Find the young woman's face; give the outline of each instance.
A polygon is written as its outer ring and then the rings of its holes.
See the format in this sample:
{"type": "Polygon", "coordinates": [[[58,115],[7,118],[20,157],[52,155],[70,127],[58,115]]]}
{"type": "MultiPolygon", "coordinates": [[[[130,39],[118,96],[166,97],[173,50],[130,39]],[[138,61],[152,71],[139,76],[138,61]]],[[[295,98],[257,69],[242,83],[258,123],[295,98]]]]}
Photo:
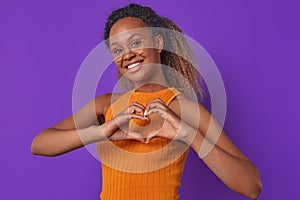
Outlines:
{"type": "Polygon", "coordinates": [[[157,78],[157,73],[161,73],[161,70],[158,70],[157,66],[161,63],[160,56],[161,51],[163,47],[163,41],[161,35],[153,35],[152,31],[146,25],[143,21],[137,18],[131,17],[127,17],[119,20],[113,25],[110,31],[110,49],[114,57],[114,59],[120,73],[130,80],[134,82],[144,82],[151,81],[155,75],[157,78]]]}

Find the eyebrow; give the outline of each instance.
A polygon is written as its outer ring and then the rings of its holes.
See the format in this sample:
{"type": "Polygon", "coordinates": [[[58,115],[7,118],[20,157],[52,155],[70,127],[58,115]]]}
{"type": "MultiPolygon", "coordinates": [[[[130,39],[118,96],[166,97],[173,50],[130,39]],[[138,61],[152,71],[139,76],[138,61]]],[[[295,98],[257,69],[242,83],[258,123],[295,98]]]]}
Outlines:
{"type": "MultiPolygon", "coordinates": [[[[127,41],[131,39],[136,36],[142,36],[145,34],[135,33],[126,39],[127,41]]],[[[112,42],[114,43],[110,43],[110,46],[114,45],[118,45],[118,42],[112,42]]]]}

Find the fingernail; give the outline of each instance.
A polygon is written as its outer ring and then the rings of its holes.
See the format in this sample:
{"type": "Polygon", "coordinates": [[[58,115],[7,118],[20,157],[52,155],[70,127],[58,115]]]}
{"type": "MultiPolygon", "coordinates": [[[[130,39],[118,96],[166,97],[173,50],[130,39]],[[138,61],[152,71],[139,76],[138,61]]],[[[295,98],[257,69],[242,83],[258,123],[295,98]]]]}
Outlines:
{"type": "Polygon", "coordinates": [[[144,112],[144,117],[146,117],[148,113],[146,109],[144,112]]]}

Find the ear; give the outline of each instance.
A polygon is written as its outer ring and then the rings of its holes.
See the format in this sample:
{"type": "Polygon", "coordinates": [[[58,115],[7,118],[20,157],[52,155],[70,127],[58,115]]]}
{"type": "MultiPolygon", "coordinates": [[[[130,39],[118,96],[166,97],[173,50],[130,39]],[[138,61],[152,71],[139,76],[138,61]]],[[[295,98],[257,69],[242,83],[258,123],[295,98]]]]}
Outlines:
{"type": "Polygon", "coordinates": [[[159,34],[158,34],[155,36],[156,48],[157,49],[159,53],[161,53],[164,47],[164,42],[163,37],[159,34]]]}

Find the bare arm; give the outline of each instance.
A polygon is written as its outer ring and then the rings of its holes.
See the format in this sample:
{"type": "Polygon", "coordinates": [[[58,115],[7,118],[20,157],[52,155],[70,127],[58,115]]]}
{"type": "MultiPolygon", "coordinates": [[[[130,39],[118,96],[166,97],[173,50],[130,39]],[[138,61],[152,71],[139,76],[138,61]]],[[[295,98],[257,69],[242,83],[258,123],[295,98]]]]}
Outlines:
{"type": "Polygon", "coordinates": [[[208,167],[232,190],[251,199],[257,199],[261,191],[262,187],[259,172],[255,166],[233,143],[228,137],[211,114],[200,104],[189,101],[185,99],[181,101],[181,105],[184,105],[184,110],[179,111],[179,106],[178,101],[173,102],[173,105],[170,105],[179,116],[183,117],[182,119],[189,125],[186,131],[186,134],[193,132],[191,131],[197,132],[192,142],[191,146],[208,167]],[[201,147],[205,141],[210,143],[212,148],[207,155],[202,153],[201,147]],[[209,137],[204,138],[208,133],[221,133],[215,144],[211,142],[209,137]],[[195,117],[190,113],[194,113],[198,110],[200,114],[200,118],[195,117]]]}
{"type": "Polygon", "coordinates": [[[105,137],[103,133],[105,129],[105,125],[101,125],[101,129],[98,122],[96,116],[100,116],[104,114],[107,106],[110,102],[110,94],[106,94],[98,97],[91,101],[73,115],[70,116],[53,126],[47,129],[40,132],[33,140],[31,147],[31,151],[33,154],[47,156],[57,156],[81,147],[85,144],[87,144],[105,139],[105,137]],[[76,119],[76,125],[74,124],[76,119]]]}
{"type": "MultiPolygon", "coordinates": [[[[202,159],[207,166],[215,173],[217,177],[221,179],[224,184],[234,191],[247,197],[251,199],[257,199],[261,191],[262,185],[260,178],[259,172],[255,166],[250,160],[236,152],[233,152],[236,147],[227,137],[223,130],[220,137],[217,143],[206,156],[202,159]],[[231,149],[228,151],[224,150],[226,149],[231,149]]],[[[198,131],[191,146],[195,151],[199,154],[201,146],[204,141],[204,135],[198,131]]]]}
{"type": "MultiPolygon", "coordinates": [[[[91,101],[73,115],[72,115],[53,126],[40,132],[34,139],[31,146],[31,151],[33,154],[47,156],[57,156],[68,152],[94,142],[110,140],[114,140],[135,139],[144,142],[145,139],[129,135],[119,128],[119,125],[128,124],[128,121],[132,118],[138,118],[144,120],[142,116],[129,112],[130,108],[139,112],[143,109],[139,104],[135,103],[131,105],[113,119],[105,122],[104,116],[107,107],[111,104],[112,94],[106,94],[98,97],[91,101]]],[[[112,98],[115,100],[121,95],[117,94],[112,98]]]]}

